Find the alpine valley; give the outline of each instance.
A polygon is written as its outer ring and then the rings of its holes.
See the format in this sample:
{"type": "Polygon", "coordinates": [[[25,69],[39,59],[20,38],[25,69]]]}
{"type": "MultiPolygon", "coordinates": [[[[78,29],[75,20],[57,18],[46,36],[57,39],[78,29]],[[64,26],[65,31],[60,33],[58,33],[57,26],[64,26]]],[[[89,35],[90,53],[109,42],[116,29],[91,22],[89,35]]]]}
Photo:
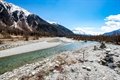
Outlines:
{"type": "Polygon", "coordinates": [[[49,23],[41,18],[37,15],[33,14],[22,8],[11,3],[8,3],[4,1],[0,0],[0,33],[1,33],[0,35],[5,36],[7,34],[12,34],[19,35],[19,34],[23,35],[24,33],[33,35],[38,34],[36,35],[49,36],[64,36],[73,35],[74,33],[68,29],[63,26],[59,25],[54,25],[50,23],[49,23]]]}

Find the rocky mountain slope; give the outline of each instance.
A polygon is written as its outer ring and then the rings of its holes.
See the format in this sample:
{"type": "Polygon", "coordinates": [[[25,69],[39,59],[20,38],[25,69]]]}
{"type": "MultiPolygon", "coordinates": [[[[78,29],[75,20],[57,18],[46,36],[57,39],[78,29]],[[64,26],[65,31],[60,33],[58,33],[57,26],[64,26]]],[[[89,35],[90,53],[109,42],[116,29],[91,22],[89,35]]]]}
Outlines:
{"type": "Polygon", "coordinates": [[[59,29],[63,34],[72,35],[73,35],[73,32],[65,27],[57,23],[49,23],[55,27],[59,28],[59,29]]]}
{"type": "Polygon", "coordinates": [[[54,25],[54,26],[44,20],[37,15],[31,13],[26,10],[11,3],[7,3],[7,2],[1,0],[0,3],[0,33],[4,31],[8,33],[12,33],[10,34],[17,32],[21,33],[22,35],[22,33],[28,31],[26,32],[39,33],[41,35],[46,35],[61,36],[65,36],[70,34],[74,34],[71,31],[66,28],[62,29],[64,28],[59,27],[54,25]],[[67,32],[65,31],[68,30],[67,32]]]}

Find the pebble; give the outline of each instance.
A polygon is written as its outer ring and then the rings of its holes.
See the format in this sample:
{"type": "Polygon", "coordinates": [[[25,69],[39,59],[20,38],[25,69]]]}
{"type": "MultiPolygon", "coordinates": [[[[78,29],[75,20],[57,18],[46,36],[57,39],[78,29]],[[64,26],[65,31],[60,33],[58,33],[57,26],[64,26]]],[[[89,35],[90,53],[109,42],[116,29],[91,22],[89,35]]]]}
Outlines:
{"type": "Polygon", "coordinates": [[[86,69],[86,66],[82,66],[83,69],[86,69]]]}
{"type": "Polygon", "coordinates": [[[87,67],[85,68],[89,71],[91,71],[91,67],[87,67]]]}
{"type": "Polygon", "coordinates": [[[35,75],[36,72],[34,71],[32,71],[32,75],[35,75]]]}
{"type": "Polygon", "coordinates": [[[57,73],[60,71],[55,70],[52,72],[57,73]]]}

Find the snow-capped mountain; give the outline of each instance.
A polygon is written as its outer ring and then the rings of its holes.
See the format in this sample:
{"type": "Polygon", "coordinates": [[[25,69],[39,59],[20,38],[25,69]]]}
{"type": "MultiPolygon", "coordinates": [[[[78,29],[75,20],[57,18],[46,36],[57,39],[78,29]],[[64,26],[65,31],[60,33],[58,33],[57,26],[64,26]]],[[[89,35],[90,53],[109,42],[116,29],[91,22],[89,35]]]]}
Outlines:
{"type": "Polygon", "coordinates": [[[49,23],[41,18],[37,15],[33,14],[26,10],[22,8],[11,3],[8,3],[4,1],[0,0],[0,30],[4,28],[5,29],[16,31],[15,30],[26,32],[26,31],[33,32],[37,32],[37,33],[39,32],[41,34],[53,35],[57,36],[62,35],[68,35],[69,33],[63,30],[60,30],[62,29],[58,27],[54,25],[54,26],[49,23]]]}
{"type": "Polygon", "coordinates": [[[86,35],[84,34],[86,33],[81,30],[75,29],[74,28],[73,33],[77,34],[86,35]]]}
{"type": "Polygon", "coordinates": [[[102,35],[107,36],[118,35],[119,34],[120,36],[120,29],[110,32],[105,33],[102,35]]]}
{"type": "Polygon", "coordinates": [[[72,30],[74,34],[81,35],[91,35],[89,34],[88,34],[80,29],[78,28],[76,28],[72,30]]]}
{"type": "Polygon", "coordinates": [[[2,3],[6,10],[9,10],[7,11],[11,13],[9,14],[11,14],[16,11],[19,11],[19,14],[22,10],[24,12],[25,16],[28,16],[30,13],[31,15],[31,13],[24,9],[11,3],[7,3],[7,2],[1,0],[0,2],[2,3]]]}

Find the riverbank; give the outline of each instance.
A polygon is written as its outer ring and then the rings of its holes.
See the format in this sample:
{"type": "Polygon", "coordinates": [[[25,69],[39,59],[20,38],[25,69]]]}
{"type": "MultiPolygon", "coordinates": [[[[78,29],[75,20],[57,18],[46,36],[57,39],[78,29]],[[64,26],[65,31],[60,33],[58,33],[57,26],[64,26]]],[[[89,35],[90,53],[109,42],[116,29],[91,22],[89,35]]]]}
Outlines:
{"type": "Polygon", "coordinates": [[[4,44],[0,46],[4,46],[4,48],[5,46],[5,50],[1,50],[0,53],[0,58],[3,57],[14,55],[21,54],[21,53],[25,53],[33,51],[40,50],[53,47],[57,46],[61,44],[63,44],[61,43],[65,41],[66,42],[72,42],[74,41],[66,38],[61,38],[55,37],[53,38],[40,38],[39,40],[25,41],[19,42],[15,42],[8,44],[4,44]],[[55,39],[60,39],[58,41],[54,42],[54,40],[57,40],[55,39]],[[6,49],[8,46],[9,48],[10,49],[6,49]]]}
{"type": "MultiPolygon", "coordinates": [[[[36,80],[120,80],[120,62],[119,64],[120,58],[120,46],[118,45],[110,44],[106,44],[106,47],[108,48],[103,49],[99,48],[100,44],[98,43],[94,44],[91,44],[83,47],[77,50],[73,51],[69,51],[63,52],[60,54],[51,58],[46,59],[42,61],[39,61],[35,63],[31,64],[27,64],[23,66],[18,68],[19,69],[14,69],[13,71],[4,73],[5,74],[0,75],[0,80],[36,80]],[[105,59],[102,58],[106,58],[106,51],[108,51],[108,54],[112,57],[114,61],[110,63],[105,60],[105,62],[107,64],[113,64],[115,65],[104,65],[102,61],[105,59]],[[83,52],[84,54],[84,60],[83,57],[83,52]],[[98,47],[96,48],[96,50],[94,46],[98,47]],[[112,68],[113,67],[115,68],[112,68]]],[[[108,56],[107,58],[109,58],[108,56]]]]}

